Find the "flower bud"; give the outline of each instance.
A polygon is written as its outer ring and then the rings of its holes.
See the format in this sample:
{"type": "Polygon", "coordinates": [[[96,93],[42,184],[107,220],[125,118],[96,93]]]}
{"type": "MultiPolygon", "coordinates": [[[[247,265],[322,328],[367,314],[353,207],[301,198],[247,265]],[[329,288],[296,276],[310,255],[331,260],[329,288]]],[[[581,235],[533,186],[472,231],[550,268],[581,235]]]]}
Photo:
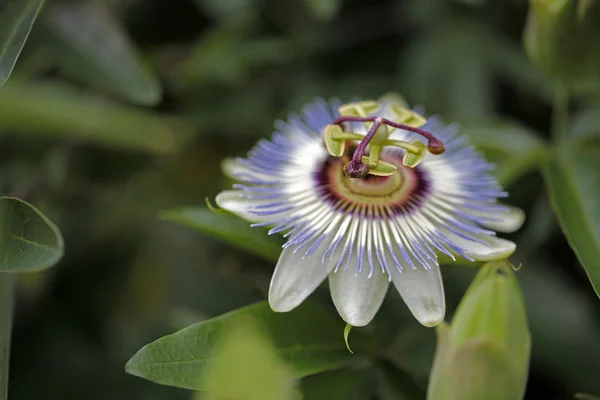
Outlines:
{"type": "Polygon", "coordinates": [[[428,400],[517,400],[523,397],[527,378],[531,344],[523,297],[508,261],[494,261],[484,265],[472,283],[461,302],[450,326],[443,324],[437,327],[438,342],[428,390],[428,400]]]}
{"type": "Polygon", "coordinates": [[[529,57],[538,67],[554,79],[567,84],[584,84],[591,81],[600,79],[600,53],[598,45],[600,41],[600,0],[530,0],[530,9],[524,33],[524,44],[529,57]]]}

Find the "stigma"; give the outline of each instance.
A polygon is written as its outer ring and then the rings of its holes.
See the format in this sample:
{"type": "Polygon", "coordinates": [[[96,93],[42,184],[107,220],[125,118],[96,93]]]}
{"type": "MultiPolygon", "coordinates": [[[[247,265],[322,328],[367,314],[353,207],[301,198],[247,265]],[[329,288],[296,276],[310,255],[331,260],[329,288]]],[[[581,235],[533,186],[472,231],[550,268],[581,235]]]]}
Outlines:
{"type": "Polygon", "coordinates": [[[382,103],[375,101],[359,101],[342,105],[338,110],[340,115],[335,121],[324,129],[325,144],[330,155],[340,157],[346,155],[347,141],[359,142],[350,159],[343,167],[344,174],[350,178],[363,178],[368,175],[385,176],[392,175],[397,169],[396,165],[382,161],[379,157],[383,149],[388,146],[398,147],[404,149],[402,164],[407,167],[414,168],[422,162],[428,152],[434,155],[439,155],[445,152],[445,144],[429,132],[420,128],[428,122],[424,117],[413,111],[397,104],[385,105],[391,109],[394,120],[376,114],[382,109],[382,103]],[[394,140],[390,135],[397,129],[413,132],[424,138],[426,143],[421,140],[415,140],[411,142],[400,140],[394,140]],[[366,134],[354,132],[361,123],[365,125],[366,134]]]}

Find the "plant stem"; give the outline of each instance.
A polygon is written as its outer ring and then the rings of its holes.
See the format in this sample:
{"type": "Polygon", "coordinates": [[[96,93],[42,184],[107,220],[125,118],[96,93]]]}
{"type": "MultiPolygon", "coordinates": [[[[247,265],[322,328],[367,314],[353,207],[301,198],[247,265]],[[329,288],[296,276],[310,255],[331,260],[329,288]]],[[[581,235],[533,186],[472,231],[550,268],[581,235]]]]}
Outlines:
{"type": "Polygon", "coordinates": [[[0,400],[6,400],[8,397],[8,390],[10,355],[10,350],[12,327],[13,312],[14,298],[17,274],[4,273],[0,273],[0,400]]]}
{"type": "Polygon", "coordinates": [[[569,100],[569,95],[566,86],[558,84],[555,89],[553,105],[552,137],[555,143],[559,144],[566,139],[568,134],[569,100]]]}

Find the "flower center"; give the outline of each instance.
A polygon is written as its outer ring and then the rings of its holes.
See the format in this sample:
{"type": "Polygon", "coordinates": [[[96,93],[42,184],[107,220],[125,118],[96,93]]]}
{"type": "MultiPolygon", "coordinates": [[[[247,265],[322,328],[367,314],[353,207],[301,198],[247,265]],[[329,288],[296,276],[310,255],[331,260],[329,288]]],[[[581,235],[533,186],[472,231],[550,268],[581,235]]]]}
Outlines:
{"type": "Polygon", "coordinates": [[[404,175],[406,172],[402,169],[394,171],[391,176],[380,176],[368,175],[364,178],[354,179],[344,176],[342,179],[342,183],[348,191],[355,195],[361,195],[369,197],[378,196],[388,196],[401,188],[405,180],[404,175]]]}
{"type": "Polygon", "coordinates": [[[390,215],[406,213],[419,206],[428,193],[430,185],[424,170],[420,167],[410,168],[402,165],[402,151],[395,151],[382,154],[382,159],[398,167],[391,175],[385,176],[368,175],[361,178],[351,178],[345,175],[341,167],[344,165],[344,158],[329,157],[315,176],[316,181],[320,196],[338,210],[348,213],[368,209],[367,214],[372,216],[381,215],[390,215]]]}

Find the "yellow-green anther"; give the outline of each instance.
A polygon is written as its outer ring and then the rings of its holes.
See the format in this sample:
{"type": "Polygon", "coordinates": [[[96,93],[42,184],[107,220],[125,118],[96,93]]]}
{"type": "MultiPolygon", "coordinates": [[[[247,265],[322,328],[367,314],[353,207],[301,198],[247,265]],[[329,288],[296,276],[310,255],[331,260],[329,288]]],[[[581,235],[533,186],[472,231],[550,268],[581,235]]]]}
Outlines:
{"type": "Polygon", "coordinates": [[[407,150],[403,156],[402,161],[405,166],[412,168],[414,168],[420,164],[423,160],[428,152],[427,147],[424,143],[417,140],[412,142],[413,146],[417,148],[417,152],[409,151],[407,150]]]}
{"type": "Polygon", "coordinates": [[[345,148],[345,140],[340,140],[339,137],[344,133],[342,129],[339,125],[327,125],[325,129],[324,135],[324,139],[326,147],[329,153],[333,156],[338,157],[343,155],[345,148]]]}
{"type": "Polygon", "coordinates": [[[333,156],[338,157],[343,155],[345,148],[345,140],[355,140],[359,141],[365,137],[362,135],[343,131],[340,125],[330,124],[325,127],[324,136],[326,147],[329,153],[333,156]]]}
{"type": "Polygon", "coordinates": [[[523,398],[527,379],[531,345],[531,340],[526,315],[523,297],[511,266],[507,261],[492,261],[483,266],[464,296],[457,310],[450,326],[443,324],[437,328],[438,342],[427,395],[427,400],[517,400],[523,398]]]}
{"type": "MultiPolygon", "coordinates": [[[[374,167],[369,167],[369,174],[379,176],[389,176],[393,174],[397,169],[396,165],[380,160],[379,160],[374,167]]],[[[369,158],[365,156],[362,157],[362,162],[369,165],[369,158]]]]}
{"type": "Polygon", "coordinates": [[[340,115],[344,116],[348,116],[367,117],[371,114],[376,112],[379,108],[379,103],[376,101],[360,101],[342,105],[338,109],[340,115]]]}
{"type": "MultiPolygon", "coordinates": [[[[417,145],[413,144],[416,142],[411,143],[401,140],[387,140],[384,142],[384,146],[393,146],[397,147],[402,148],[414,154],[420,153],[422,151],[422,147],[421,145],[417,145]]],[[[421,143],[423,146],[424,144],[419,141],[415,141],[421,143]]]]}
{"type": "Polygon", "coordinates": [[[397,117],[396,122],[414,127],[420,127],[424,125],[427,121],[424,117],[411,110],[396,104],[391,105],[392,110],[397,117]]]}

